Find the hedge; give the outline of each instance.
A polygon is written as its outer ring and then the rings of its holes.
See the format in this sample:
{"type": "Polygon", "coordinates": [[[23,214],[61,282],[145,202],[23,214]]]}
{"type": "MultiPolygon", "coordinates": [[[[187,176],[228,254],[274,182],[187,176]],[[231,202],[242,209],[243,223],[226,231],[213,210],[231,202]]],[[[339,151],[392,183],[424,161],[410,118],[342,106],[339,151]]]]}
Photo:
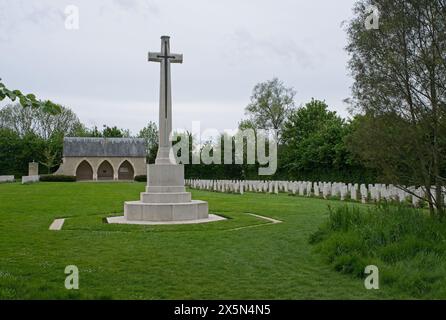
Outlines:
{"type": "Polygon", "coordinates": [[[75,176],[61,175],[41,175],[40,177],[40,181],[43,182],[76,182],[76,178],[75,176]]]}
{"type": "Polygon", "coordinates": [[[134,180],[137,182],[147,182],[147,175],[139,175],[135,176],[134,180]]]}

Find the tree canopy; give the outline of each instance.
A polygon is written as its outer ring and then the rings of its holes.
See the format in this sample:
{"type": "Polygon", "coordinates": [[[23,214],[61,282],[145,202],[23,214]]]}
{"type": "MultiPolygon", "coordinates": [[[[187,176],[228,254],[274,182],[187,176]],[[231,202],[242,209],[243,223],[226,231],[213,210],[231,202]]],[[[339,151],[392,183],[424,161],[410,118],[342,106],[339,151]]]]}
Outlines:
{"type": "Polygon", "coordinates": [[[258,129],[272,129],[277,130],[278,136],[280,137],[283,127],[283,125],[294,108],[294,100],[295,92],[293,88],[287,87],[277,78],[273,78],[273,79],[265,82],[259,83],[254,87],[250,104],[245,108],[245,113],[248,117],[248,120],[242,121],[240,126],[246,126],[258,129]]]}
{"type": "Polygon", "coordinates": [[[436,212],[444,216],[443,189],[445,182],[446,140],[446,4],[440,0],[425,1],[417,0],[380,0],[380,11],[379,28],[375,30],[364,29],[365,8],[373,3],[369,0],[358,0],[355,7],[355,16],[348,25],[347,30],[349,41],[347,48],[351,58],[349,64],[354,80],[352,103],[355,111],[364,115],[351,142],[352,150],[358,153],[364,161],[379,171],[382,178],[390,180],[395,184],[411,184],[424,186],[432,213],[436,212]]]}
{"type": "Polygon", "coordinates": [[[350,124],[336,114],[336,112],[328,110],[328,105],[323,101],[312,99],[311,101],[293,112],[284,126],[283,135],[283,149],[281,162],[285,170],[290,177],[299,178],[303,176],[315,179],[320,179],[324,177],[334,179],[366,180],[367,173],[359,163],[349,152],[344,141],[350,133],[350,124]]]}

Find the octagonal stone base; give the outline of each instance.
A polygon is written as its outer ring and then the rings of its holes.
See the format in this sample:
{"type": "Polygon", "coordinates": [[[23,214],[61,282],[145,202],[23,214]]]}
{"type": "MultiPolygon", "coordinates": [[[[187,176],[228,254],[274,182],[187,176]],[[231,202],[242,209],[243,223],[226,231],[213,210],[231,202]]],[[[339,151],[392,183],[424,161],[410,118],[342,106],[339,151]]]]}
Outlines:
{"type": "Polygon", "coordinates": [[[204,219],[208,218],[208,203],[200,200],[191,200],[190,202],[178,203],[146,203],[139,201],[133,201],[125,202],[124,207],[124,217],[130,221],[136,221],[140,220],[145,221],[155,221],[159,222],[166,221],[180,221],[204,219]]]}
{"type": "Polygon", "coordinates": [[[209,214],[208,218],[204,219],[179,221],[161,221],[157,222],[151,221],[144,221],[140,220],[136,221],[129,221],[123,216],[110,217],[106,218],[107,223],[112,224],[140,225],[177,225],[198,224],[202,224],[221,221],[227,220],[226,218],[213,214],[209,214]]]}
{"type": "Polygon", "coordinates": [[[129,201],[124,203],[124,219],[129,222],[135,222],[139,221],[146,222],[168,222],[201,220],[209,218],[208,209],[208,202],[197,200],[191,200],[191,194],[185,190],[184,183],[184,166],[172,164],[152,164],[148,166],[148,184],[145,191],[140,194],[140,201],[129,201]]]}

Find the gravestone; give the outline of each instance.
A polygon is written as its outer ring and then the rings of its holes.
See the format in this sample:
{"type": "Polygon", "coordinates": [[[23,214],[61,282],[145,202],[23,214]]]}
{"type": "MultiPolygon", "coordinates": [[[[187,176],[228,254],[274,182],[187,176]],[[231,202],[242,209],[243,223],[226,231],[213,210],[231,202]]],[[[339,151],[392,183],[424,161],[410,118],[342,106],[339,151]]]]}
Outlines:
{"type": "Polygon", "coordinates": [[[304,196],[305,189],[304,184],[304,182],[299,182],[299,194],[300,196],[304,196]]]}
{"type": "Polygon", "coordinates": [[[355,184],[351,186],[350,196],[351,200],[352,200],[356,201],[357,199],[357,190],[358,186],[359,185],[355,184]]]}
{"type": "Polygon", "coordinates": [[[320,183],[315,182],[314,185],[314,196],[316,197],[320,197],[319,184],[320,183]]]}
{"type": "Polygon", "coordinates": [[[363,184],[360,185],[361,201],[362,203],[366,203],[368,198],[368,192],[367,187],[363,184]]]}
{"type": "Polygon", "coordinates": [[[295,195],[297,191],[297,183],[296,182],[292,182],[292,194],[295,195]]]}
{"type": "Polygon", "coordinates": [[[344,184],[341,184],[339,189],[340,193],[340,200],[343,201],[345,200],[348,192],[348,186],[344,184]]]}
{"type": "Polygon", "coordinates": [[[311,197],[312,193],[312,186],[313,186],[312,182],[308,182],[307,184],[306,193],[307,197],[311,197]]]}

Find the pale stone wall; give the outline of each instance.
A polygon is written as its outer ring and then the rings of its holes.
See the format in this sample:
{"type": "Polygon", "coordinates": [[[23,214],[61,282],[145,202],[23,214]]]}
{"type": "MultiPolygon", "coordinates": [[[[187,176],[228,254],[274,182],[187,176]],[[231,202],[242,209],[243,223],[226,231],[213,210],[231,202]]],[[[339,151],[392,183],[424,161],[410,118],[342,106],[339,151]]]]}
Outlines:
{"type": "Polygon", "coordinates": [[[8,175],[10,176],[0,176],[0,183],[5,182],[13,182],[15,181],[15,177],[12,175],[8,175]]]}
{"type": "Polygon", "coordinates": [[[88,162],[91,166],[93,170],[93,180],[97,180],[98,173],[98,169],[102,162],[106,160],[112,165],[113,169],[114,176],[114,180],[118,180],[118,170],[122,163],[127,160],[133,167],[134,173],[135,176],[140,175],[147,175],[146,157],[64,157],[63,162],[60,167],[54,174],[76,176],[76,172],[77,168],[84,160],[88,162]]]}
{"type": "Polygon", "coordinates": [[[39,164],[36,162],[30,162],[29,165],[29,171],[28,176],[37,176],[39,175],[38,170],[39,172],[39,164]]]}

